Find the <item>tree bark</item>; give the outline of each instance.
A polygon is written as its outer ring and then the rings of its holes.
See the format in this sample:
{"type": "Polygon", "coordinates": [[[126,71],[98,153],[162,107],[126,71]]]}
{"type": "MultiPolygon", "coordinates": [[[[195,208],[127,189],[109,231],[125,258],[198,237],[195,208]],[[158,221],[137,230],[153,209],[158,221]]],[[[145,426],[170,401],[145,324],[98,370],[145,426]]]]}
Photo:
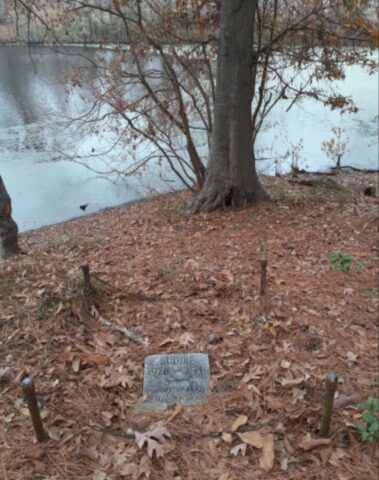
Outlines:
{"type": "Polygon", "coordinates": [[[4,259],[14,253],[18,253],[18,230],[17,225],[14,221],[11,216],[12,211],[11,206],[11,200],[0,175],[0,259],[4,259]]]}
{"type": "Polygon", "coordinates": [[[192,213],[199,210],[210,211],[224,206],[239,207],[251,202],[268,199],[267,195],[260,183],[256,173],[253,146],[252,110],[253,88],[254,36],[254,20],[258,0],[223,0],[221,8],[220,28],[217,67],[215,108],[214,113],[214,127],[212,133],[211,151],[204,186],[187,209],[192,213]]]}

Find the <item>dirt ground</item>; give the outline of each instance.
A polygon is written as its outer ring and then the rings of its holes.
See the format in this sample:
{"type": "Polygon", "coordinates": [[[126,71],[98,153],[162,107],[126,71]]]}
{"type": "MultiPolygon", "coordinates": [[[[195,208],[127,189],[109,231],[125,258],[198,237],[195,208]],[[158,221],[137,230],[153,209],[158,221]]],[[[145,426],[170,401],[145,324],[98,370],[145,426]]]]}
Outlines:
{"type": "Polygon", "coordinates": [[[375,174],[342,174],[334,176],[262,179],[274,202],[234,211],[229,210],[186,217],[179,212],[189,195],[183,193],[158,197],[142,203],[110,209],[99,214],[22,234],[20,243],[23,253],[0,264],[0,478],[7,480],[73,480],[164,479],[189,480],[311,479],[355,480],[378,479],[378,442],[362,442],[356,425],[361,419],[362,410],[358,404],[378,394],[378,199],[363,195],[365,186],[379,184],[375,174]],[[187,408],[176,406],[160,412],[144,412],[141,406],[144,358],[151,353],[203,352],[209,354],[211,373],[211,393],[205,405],[187,408]],[[37,443],[19,383],[27,374],[34,379],[49,440],[37,443]],[[329,438],[320,439],[318,432],[327,371],[337,373],[339,380],[329,438]],[[92,294],[84,294],[81,266],[88,263],[91,272],[92,294]],[[261,257],[268,258],[267,292],[260,296],[261,257]],[[333,253],[341,254],[333,264],[329,255],[333,253]],[[301,185],[301,180],[312,181],[312,185],[301,185]],[[125,328],[133,335],[125,337],[125,328]]]}

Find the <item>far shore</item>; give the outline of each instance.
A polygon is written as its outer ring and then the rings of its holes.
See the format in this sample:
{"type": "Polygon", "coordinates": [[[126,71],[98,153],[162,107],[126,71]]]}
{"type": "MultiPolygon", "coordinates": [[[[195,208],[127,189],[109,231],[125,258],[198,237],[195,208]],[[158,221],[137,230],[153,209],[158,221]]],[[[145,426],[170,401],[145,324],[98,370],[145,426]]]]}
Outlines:
{"type": "MultiPolygon", "coordinates": [[[[101,48],[106,49],[113,49],[120,45],[117,44],[108,44],[105,46],[99,43],[91,43],[93,42],[85,43],[81,42],[75,43],[76,42],[66,43],[54,43],[32,42],[6,42],[0,41],[0,47],[10,47],[8,46],[17,47],[49,47],[47,48],[65,47],[91,48],[97,49],[101,48]]],[[[125,43],[121,46],[127,47],[129,45],[125,43]]]]}

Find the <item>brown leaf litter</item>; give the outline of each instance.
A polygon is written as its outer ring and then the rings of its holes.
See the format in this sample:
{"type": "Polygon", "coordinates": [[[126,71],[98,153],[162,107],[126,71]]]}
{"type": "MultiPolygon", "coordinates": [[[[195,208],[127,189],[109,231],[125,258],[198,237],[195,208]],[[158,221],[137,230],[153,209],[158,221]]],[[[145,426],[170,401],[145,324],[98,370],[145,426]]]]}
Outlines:
{"type": "Polygon", "coordinates": [[[311,479],[377,479],[378,445],[361,443],[355,424],[362,418],[358,403],[377,393],[378,369],[378,246],[377,241],[378,199],[362,195],[366,185],[377,182],[375,174],[340,174],[332,186],[321,179],[310,187],[280,179],[263,179],[275,203],[184,217],[179,209],[187,194],[165,195],[143,203],[106,210],[99,214],[22,234],[20,244],[25,253],[0,264],[0,477],[6,480],[117,480],[122,478],[159,480],[311,479]],[[149,413],[136,408],[142,403],[143,359],[153,353],[186,353],[194,351],[209,354],[211,370],[211,395],[206,405],[189,408],[175,406],[164,412],[149,413]],[[19,383],[28,374],[34,379],[49,440],[36,444],[19,383]],[[337,407],[333,416],[329,440],[317,437],[326,373],[331,370],[339,376],[337,407]],[[335,271],[327,259],[332,252],[343,252],[354,259],[349,272],[335,271]],[[83,283],[81,266],[89,264],[93,293],[91,310],[83,306],[83,283]],[[266,296],[259,295],[261,249],[268,260],[266,296]]]}

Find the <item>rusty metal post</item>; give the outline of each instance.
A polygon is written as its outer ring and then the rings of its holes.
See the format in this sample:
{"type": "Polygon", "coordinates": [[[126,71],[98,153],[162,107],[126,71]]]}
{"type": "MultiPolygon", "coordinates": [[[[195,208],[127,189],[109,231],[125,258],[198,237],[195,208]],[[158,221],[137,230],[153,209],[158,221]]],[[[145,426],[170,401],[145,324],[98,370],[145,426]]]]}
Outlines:
{"type": "Polygon", "coordinates": [[[32,422],[37,440],[40,442],[48,438],[43,427],[42,421],[39,410],[37,398],[33,382],[31,378],[27,377],[22,381],[21,386],[26,402],[27,402],[32,422]]]}
{"type": "Polygon", "coordinates": [[[265,257],[260,259],[261,270],[260,289],[260,295],[263,296],[265,295],[267,286],[267,260],[265,257]]]}
{"type": "Polygon", "coordinates": [[[320,427],[320,436],[324,437],[328,436],[329,432],[331,418],[333,411],[334,398],[337,386],[338,380],[338,376],[333,372],[329,372],[326,377],[326,391],[320,427]]]}

